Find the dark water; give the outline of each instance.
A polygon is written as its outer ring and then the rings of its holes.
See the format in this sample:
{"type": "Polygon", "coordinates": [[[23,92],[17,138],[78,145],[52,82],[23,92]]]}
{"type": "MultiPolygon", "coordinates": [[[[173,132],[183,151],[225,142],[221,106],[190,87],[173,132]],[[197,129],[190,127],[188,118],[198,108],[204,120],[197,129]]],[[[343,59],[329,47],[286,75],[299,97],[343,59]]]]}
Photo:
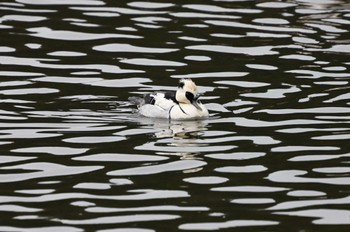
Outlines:
{"type": "Polygon", "coordinates": [[[157,231],[218,230],[239,231],[348,231],[350,220],[350,95],[349,90],[350,70],[350,3],[342,0],[259,1],[232,0],[188,1],[36,0],[5,1],[0,2],[0,183],[0,231],[157,231]],[[202,121],[171,122],[138,117],[127,100],[128,96],[141,94],[157,90],[175,90],[178,80],[184,77],[193,78],[203,94],[202,101],[211,112],[210,118],[202,121]]]}

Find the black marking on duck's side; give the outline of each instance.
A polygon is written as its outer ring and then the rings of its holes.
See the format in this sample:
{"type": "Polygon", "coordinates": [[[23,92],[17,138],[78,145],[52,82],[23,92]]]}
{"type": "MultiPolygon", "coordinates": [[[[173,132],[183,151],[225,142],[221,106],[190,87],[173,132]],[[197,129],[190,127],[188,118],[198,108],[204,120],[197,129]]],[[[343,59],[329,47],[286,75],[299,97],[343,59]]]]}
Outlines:
{"type": "MultiPolygon", "coordinates": [[[[171,119],[171,112],[172,110],[176,105],[174,105],[170,108],[169,113],[169,119],[171,119]]],[[[183,113],[187,115],[188,115],[182,108],[180,105],[180,104],[177,105],[183,113]]]]}
{"type": "Polygon", "coordinates": [[[182,108],[180,105],[181,104],[178,105],[181,110],[184,114],[188,115],[182,108]]]}
{"type": "Polygon", "coordinates": [[[171,117],[171,112],[175,105],[174,105],[170,108],[169,113],[169,117],[168,115],[170,121],[171,117]]]}

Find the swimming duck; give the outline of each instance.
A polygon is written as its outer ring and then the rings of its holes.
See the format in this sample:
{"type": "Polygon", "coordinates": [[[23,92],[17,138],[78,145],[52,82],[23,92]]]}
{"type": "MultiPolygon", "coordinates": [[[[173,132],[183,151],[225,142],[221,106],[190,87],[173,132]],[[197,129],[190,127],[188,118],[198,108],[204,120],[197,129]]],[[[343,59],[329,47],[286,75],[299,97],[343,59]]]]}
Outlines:
{"type": "Polygon", "coordinates": [[[132,103],[136,104],[138,108],[138,112],[142,115],[146,117],[157,118],[165,118],[177,120],[195,119],[208,117],[209,115],[208,111],[202,103],[198,100],[200,95],[198,93],[196,84],[190,79],[181,79],[179,83],[178,88],[176,92],[158,92],[144,95],[143,98],[135,97],[130,97],[129,99],[132,103]]]}

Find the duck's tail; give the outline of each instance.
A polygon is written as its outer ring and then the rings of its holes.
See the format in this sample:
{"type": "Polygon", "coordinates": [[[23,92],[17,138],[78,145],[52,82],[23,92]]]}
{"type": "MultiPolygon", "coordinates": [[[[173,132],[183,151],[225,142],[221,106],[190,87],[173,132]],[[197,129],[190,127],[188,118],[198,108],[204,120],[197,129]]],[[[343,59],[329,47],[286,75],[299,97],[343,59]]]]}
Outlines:
{"type": "Polygon", "coordinates": [[[129,97],[128,100],[133,104],[137,105],[138,108],[145,104],[145,100],[143,98],[139,97],[132,96],[134,97],[129,97]]]}

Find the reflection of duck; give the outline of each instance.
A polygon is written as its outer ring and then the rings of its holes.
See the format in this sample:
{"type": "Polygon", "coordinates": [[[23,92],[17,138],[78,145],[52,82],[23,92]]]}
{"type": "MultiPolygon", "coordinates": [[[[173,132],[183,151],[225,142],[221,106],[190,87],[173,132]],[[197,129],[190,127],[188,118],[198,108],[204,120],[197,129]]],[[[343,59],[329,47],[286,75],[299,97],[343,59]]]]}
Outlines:
{"type": "Polygon", "coordinates": [[[197,87],[194,82],[190,79],[181,79],[178,88],[176,92],[157,93],[147,94],[142,98],[136,97],[130,97],[129,100],[138,106],[139,113],[145,117],[158,118],[165,118],[179,120],[192,119],[205,118],[209,115],[208,111],[202,103],[198,99],[200,95],[199,95],[197,91],[197,87]]]}
{"type": "Polygon", "coordinates": [[[153,123],[153,128],[159,130],[159,131],[154,133],[155,137],[160,138],[171,138],[171,137],[184,139],[188,140],[193,139],[198,137],[200,133],[206,130],[207,122],[206,120],[198,120],[196,121],[182,121],[172,122],[170,123],[165,121],[163,122],[153,123]]]}
{"type": "Polygon", "coordinates": [[[206,143],[205,139],[201,138],[205,135],[209,121],[207,120],[200,120],[188,121],[184,120],[180,121],[178,120],[169,122],[168,120],[160,119],[155,120],[155,119],[143,117],[138,117],[138,121],[143,127],[147,133],[152,133],[154,137],[153,137],[152,141],[147,140],[144,144],[135,148],[135,149],[140,150],[149,150],[161,155],[173,155],[181,157],[181,159],[192,159],[198,154],[209,149],[210,149],[209,144],[206,143]]]}

